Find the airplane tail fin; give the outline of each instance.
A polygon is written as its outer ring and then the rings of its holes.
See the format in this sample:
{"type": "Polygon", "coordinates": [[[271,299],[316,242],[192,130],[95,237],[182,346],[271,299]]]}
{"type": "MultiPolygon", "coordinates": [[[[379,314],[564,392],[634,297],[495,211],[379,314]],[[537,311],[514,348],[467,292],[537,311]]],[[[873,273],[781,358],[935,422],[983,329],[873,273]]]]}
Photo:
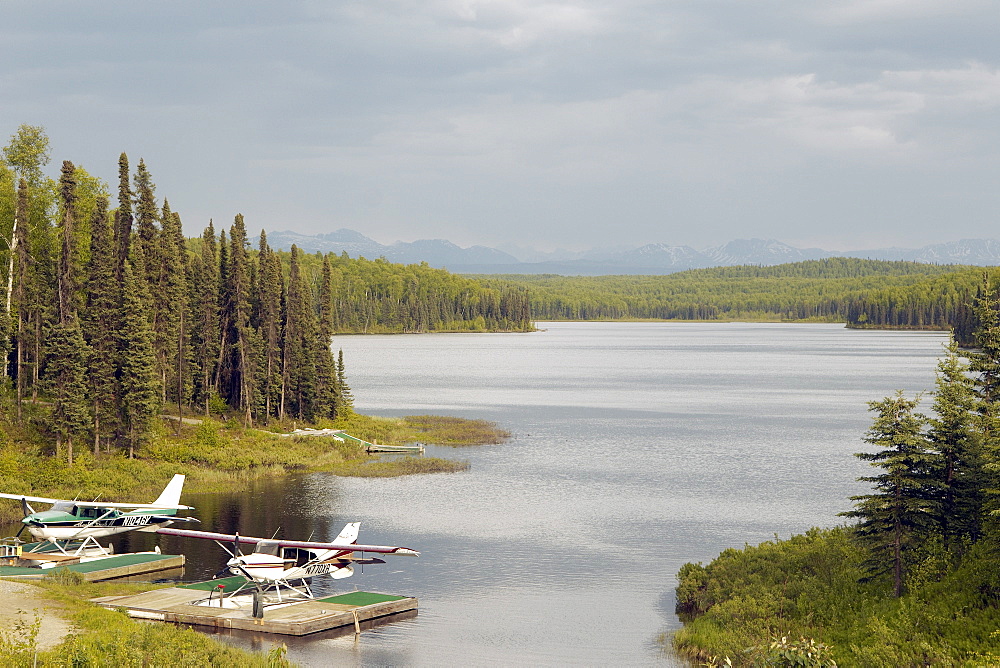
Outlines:
{"type": "Polygon", "coordinates": [[[184,474],[176,474],[167,485],[161,494],[151,505],[166,507],[166,508],[180,506],[179,502],[185,478],[184,474]]]}
{"type": "Polygon", "coordinates": [[[333,542],[341,545],[357,543],[360,527],[360,521],[347,524],[338,536],[333,542]]]}

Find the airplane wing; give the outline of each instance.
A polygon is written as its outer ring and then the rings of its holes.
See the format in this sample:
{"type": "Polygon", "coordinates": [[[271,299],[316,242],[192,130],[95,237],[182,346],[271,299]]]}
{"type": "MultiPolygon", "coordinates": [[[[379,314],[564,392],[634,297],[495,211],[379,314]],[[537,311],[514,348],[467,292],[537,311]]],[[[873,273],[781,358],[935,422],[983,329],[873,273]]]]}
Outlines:
{"type": "Polygon", "coordinates": [[[19,494],[0,493],[0,498],[5,498],[19,501],[23,499],[29,502],[44,503],[48,503],[53,504],[64,500],[60,499],[56,499],[23,495],[19,494]]]}
{"type": "MultiPolygon", "coordinates": [[[[170,510],[174,509],[181,510],[190,510],[194,507],[179,504],[175,505],[146,504],[142,503],[127,503],[105,502],[96,501],[92,502],[82,501],[67,501],[80,507],[97,508],[114,508],[121,509],[142,510],[146,509],[151,510],[170,510]]],[[[20,499],[22,497],[16,496],[14,498],[20,499]]],[[[33,500],[28,496],[29,501],[33,500]]]]}
{"type": "Polygon", "coordinates": [[[106,502],[95,501],[93,502],[30,496],[26,495],[4,493],[0,493],[0,498],[10,499],[19,501],[23,499],[30,503],[47,503],[52,504],[62,502],[74,504],[80,507],[97,508],[106,508],[129,509],[136,510],[140,509],[159,510],[169,510],[173,509],[182,510],[189,510],[194,508],[190,506],[180,505],[167,506],[154,504],[106,502]]]}
{"type": "Polygon", "coordinates": [[[290,547],[306,549],[339,550],[347,552],[367,552],[405,556],[419,556],[419,552],[405,547],[346,544],[306,541],[295,541],[272,539],[267,539],[231,534],[225,534],[193,530],[166,528],[158,528],[155,533],[193,538],[206,539],[229,543],[233,542],[238,539],[240,543],[253,544],[264,542],[270,544],[276,544],[283,547],[290,547]]]}

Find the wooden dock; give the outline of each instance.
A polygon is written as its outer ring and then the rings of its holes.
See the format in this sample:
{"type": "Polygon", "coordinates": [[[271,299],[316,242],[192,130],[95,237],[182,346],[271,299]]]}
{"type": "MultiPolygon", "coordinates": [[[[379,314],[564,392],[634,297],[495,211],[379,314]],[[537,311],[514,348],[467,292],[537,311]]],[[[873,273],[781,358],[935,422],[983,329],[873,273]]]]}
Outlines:
{"type": "MultiPolygon", "coordinates": [[[[182,567],[185,563],[185,555],[167,555],[152,553],[132,553],[82,561],[72,557],[62,560],[57,566],[81,574],[87,582],[135,576],[182,567]]],[[[0,577],[40,578],[53,572],[54,568],[47,568],[12,566],[0,566],[0,577]]]]}
{"type": "Polygon", "coordinates": [[[300,636],[352,625],[359,632],[361,623],[382,617],[417,610],[418,602],[415,598],[365,592],[354,592],[318,599],[293,601],[265,607],[263,618],[254,619],[250,602],[240,607],[205,605],[211,594],[213,603],[220,601],[215,592],[232,592],[246,581],[239,576],[154,590],[136,595],[105,597],[92,600],[97,604],[110,609],[124,608],[132,617],[185,624],[213,627],[217,629],[237,629],[278,634],[300,636]]]}

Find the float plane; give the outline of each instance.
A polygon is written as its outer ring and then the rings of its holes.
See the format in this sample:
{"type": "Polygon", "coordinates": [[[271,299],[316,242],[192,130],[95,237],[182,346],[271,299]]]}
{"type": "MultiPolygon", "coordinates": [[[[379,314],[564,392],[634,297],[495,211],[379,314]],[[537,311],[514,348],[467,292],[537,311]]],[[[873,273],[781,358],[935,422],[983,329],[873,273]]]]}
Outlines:
{"type": "Polygon", "coordinates": [[[264,593],[270,590],[276,594],[279,603],[283,602],[282,588],[292,597],[312,599],[313,595],[308,582],[311,578],[326,574],[337,580],[353,575],[353,565],[385,563],[382,559],[374,557],[365,558],[365,553],[419,557],[419,552],[408,548],[357,544],[360,522],[348,523],[333,542],[321,542],[268,539],[183,529],[159,528],[155,530],[158,534],[213,540],[231,556],[216,578],[226,573],[242,576],[248,581],[227,597],[233,598],[248,586],[255,586],[254,607],[261,606],[264,593]],[[249,554],[243,553],[240,545],[255,546],[249,554]]]}
{"type": "Polygon", "coordinates": [[[42,541],[32,552],[45,551],[53,547],[66,555],[71,548],[78,557],[92,546],[104,555],[108,552],[96,542],[96,538],[108,536],[135,530],[152,531],[159,527],[178,521],[200,521],[191,517],[177,517],[177,511],[193,509],[179,503],[185,476],[177,473],[153,503],[124,503],[57,499],[5,493],[0,493],[0,498],[20,500],[25,515],[18,536],[26,528],[35,539],[42,541]],[[50,510],[36,512],[30,503],[52,503],[50,510]]]}

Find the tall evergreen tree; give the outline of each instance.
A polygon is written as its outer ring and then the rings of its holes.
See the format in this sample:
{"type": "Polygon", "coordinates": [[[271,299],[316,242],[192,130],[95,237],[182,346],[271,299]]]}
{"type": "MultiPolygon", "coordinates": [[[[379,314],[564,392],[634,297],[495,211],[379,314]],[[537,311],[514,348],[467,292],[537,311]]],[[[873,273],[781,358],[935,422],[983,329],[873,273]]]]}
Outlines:
{"type": "Polygon", "coordinates": [[[352,392],[347,382],[345,367],[343,350],[341,348],[338,353],[337,370],[337,394],[338,398],[337,417],[342,417],[350,414],[353,410],[354,401],[352,392]]]}
{"type": "Polygon", "coordinates": [[[229,378],[231,374],[229,362],[232,342],[231,334],[232,328],[232,315],[228,290],[230,272],[229,251],[229,243],[226,233],[224,229],[219,232],[218,257],[219,291],[218,290],[219,333],[218,354],[213,381],[214,389],[216,393],[228,399],[229,378]]]}
{"type": "Polygon", "coordinates": [[[249,334],[250,322],[250,265],[247,250],[248,244],[243,215],[237,214],[230,232],[229,268],[224,295],[224,308],[227,323],[231,330],[229,338],[233,345],[228,366],[230,371],[228,397],[231,405],[243,412],[245,425],[250,426],[253,421],[252,411],[255,382],[252,362],[254,355],[249,334]]]}
{"type": "Polygon", "coordinates": [[[58,322],[64,325],[76,317],[76,287],[73,273],[74,261],[74,234],[76,194],[76,181],[74,176],[75,166],[69,161],[63,161],[60,183],[60,194],[62,205],[62,248],[59,258],[59,267],[57,281],[58,322]]]}
{"type": "Polygon", "coordinates": [[[91,221],[91,249],[87,281],[87,306],[83,319],[91,352],[88,368],[89,394],[92,406],[94,441],[94,453],[100,452],[101,444],[115,434],[118,428],[119,402],[116,373],[118,358],[118,345],[117,334],[119,319],[118,300],[121,292],[114,281],[115,263],[115,254],[113,234],[107,213],[107,198],[99,198],[97,209],[91,221]]]}
{"type": "Polygon", "coordinates": [[[119,158],[119,173],[118,206],[115,216],[114,233],[114,244],[116,252],[115,277],[117,282],[121,284],[123,280],[124,268],[129,256],[133,223],[132,204],[132,191],[130,185],[129,161],[124,151],[119,158]]]}
{"type": "Polygon", "coordinates": [[[906,399],[900,390],[895,396],[869,403],[870,410],[877,414],[864,441],[880,449],[875,452],[856,453],[857,457],[882,470],[878,475],[858,478],[873,485],[874,493],[850,497],[855,503],[855,510],[840,513],[843,517],[858,518],[857,534],[867,546],[870,555],[865,565],[872,577],[890,573],[895,597],[903,594],[904,579],[911,551],[931,530],[939,484],[933,477],[934,458],[922,433],[926,417],[914,411],[919,400],[906,399]]]}
{"type": "Polygon", "coordinates": [[[260,236],[258,257],[259,299],[257,322],[260,333],[263,357],[261,365],[261,390],[263,401],[263,413],[267,417],[274,415],[280,403],[281,383],[282,335],[282,301],[284,286],[280,260],[267,243],[266,234],[262,231],[260,236]]]}
{"type": "Polygon", "coordinates": [[[72,465],[74,456],[74,439],[82,435],[91,419],[87,395],[86,372],[86,361],[90,355],[90,350],[83,338],[79,323],[74,315],[64,322],[57,323],[50,332],[46,342],[47,359],[45,374],[52,401],[52,426],[56,434],[56,449],[58,453],[63,442],[67,447],[68,462],[72,465]]]}
{"type": "Polygon", "coordinates": [[[318,326],[312,304],[311,292],[300,267],[300,250],[293,244],[290,255],[290,271],[286,303],[285,338],[283,365],[283,392],[280,411],[282,416],[288,411],[300,419],[310,420],[313,416],[316,374],[314,357],[318,326]]]}
{"type": "Polygon", "coordinates": [[[983,464],[974,412],[976,401],[973,382],[967,372],[968,366],[959,358],[957,344],[952,340],[945,357],[939,360],[933,408],[936,417],[930,419],[928,437],[931,449],[937,456],[932,469],[935,477],[941,485],[938,491],[937,522],[947,547],[955,546],[962,538],[973,541],[980,539],[983,498],[983,464]]]}
{"type": "Polygon", "coordinates": [[[197,399],[204,407],[207,416],[210,399],[217,390],[215,382],[221,334],[219,324],[220,286],[218,249],[214,228],[211,221],[203,234],[200,254],[192,259],[192,281],[191,288],[192,314],[191,333],[195,364],[199,371],[196,393],[197,399]]]}
{"type": "MultiPolygon", "coordinates": [[[[144,278],[151,293],[158,289],[161,261],[161,247],[159,235],[159,217],[155,194],[155,185],[143,159],[140,158],[133,181],[134,187],[135,225],[136,241],[141,245],[147,273],[144,278]]],[[[155,332],[158,328],[158,313],[154,307],[149,314],[155,332]]]]}
{"type": "Polygon", "coordinates": [[[135,246],[132,251],[123,276],[119,349],[121,388],[121,420],[130,458],[134,457],[136,448],[147,441],[152,430],[153,421],[159,413],[161,393],[156,372],[156,362],[151,329],[145,311],[149,298],[145,291],[145,281],[141,278],[145,273],[141,246],[135,246]]]}
{"type": "Polygon", "coordinates": [[[60,197],[62,212],[62,241],[57,279],[58,320],[47,337],[46,348],[47,359],[46,376],[52,396],[52,425],[56,432],[57,452],[64,441],[67,445],[68,461],[73,462],[73,440],[86,426],[90,420],[86,390],[85,375],[89,349],[83,338],[77,318],[75,281],[73,274],[74,239],[73,230],[75,219],[76,190],[75,169],[71,161],[63,161],[60,183],[60,197]]]}

